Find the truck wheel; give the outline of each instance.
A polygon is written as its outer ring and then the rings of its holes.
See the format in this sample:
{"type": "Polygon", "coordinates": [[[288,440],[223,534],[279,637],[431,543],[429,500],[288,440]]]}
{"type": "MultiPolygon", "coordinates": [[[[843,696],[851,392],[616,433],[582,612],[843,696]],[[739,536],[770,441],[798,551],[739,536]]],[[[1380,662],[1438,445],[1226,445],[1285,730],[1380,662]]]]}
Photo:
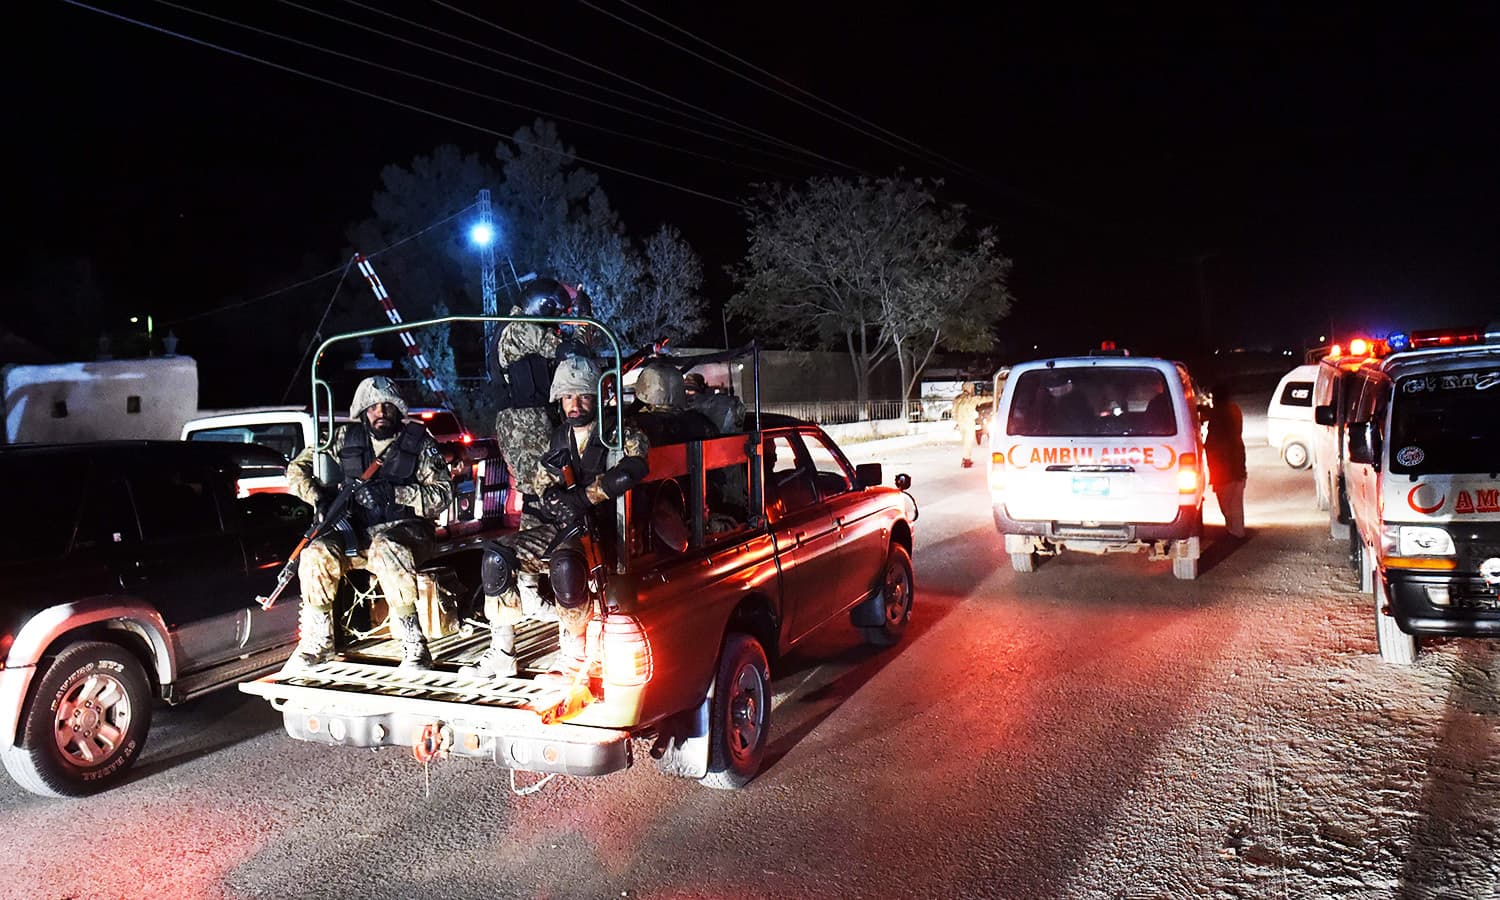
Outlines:
{"type": "Polygon", "coordinates": [[[858,628],[865,643],[877,646],[890,646],[899,642],[908,624],[912,608],[914,591],[914,577],[910,556],[903,545],[892,543],[884,569],[882,586],[878,600],[883,617],[883,624],[858,628]]]}
{"type": "Polygon", "coordinates": [[[1409,665],[1415,662],[1418,644],[1416,637],[1401,630],[1395,618],[1384,613],[1383,608],[1386,602],[1386,592],[1384,580],[1376,574],[1372,591],[1374,602],[1378,649],[1382,660],[1387,663],[1397,665],[1409,665]]]}
{"type": "Polygon", "coordinates": [[[1296,470],[1306,469],[1310,460],[1310,456],[1307,446],[1299,441],[1290,441],[1282,448],[1282,458],[1287,465],[1296,470]]]}
{"type": "Polygon", "coordinates": [[[75,797],[93,794],[116,784],[138,757],[149,730],[153,699],[150,683],[140,663],[124,648],[105,642],[79,642],[64,648],[35,685],[21,716],[17,746],[0,748],[0,759],[13,779],[22,787],[35,794],[54,797],[75,797]]]}
{"type": "Polygon", "coordinates": [[[754,637],[741,633],[732,633],[727,637],[721,653],[710,714],[710,742],[708,772],[699,782],[705,786],[721,789],[740,789],[759,773],[769,732],[771,694],[769,668],[764,650],[754,637]]]}

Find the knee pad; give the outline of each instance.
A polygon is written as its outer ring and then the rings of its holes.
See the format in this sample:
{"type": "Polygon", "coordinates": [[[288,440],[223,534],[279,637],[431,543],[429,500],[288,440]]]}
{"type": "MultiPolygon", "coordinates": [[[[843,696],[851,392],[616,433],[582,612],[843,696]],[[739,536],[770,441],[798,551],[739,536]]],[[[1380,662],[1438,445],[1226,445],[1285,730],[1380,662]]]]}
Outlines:
{"type": "Polygon", "coordinates": [[[515,577],[519,564],[515,550],[507,545],[491,544],[486,547],[481,564],[481,579],[485,595],[491,597],[498,596],[515,586],[515,577]]]}
{"type": "Polygon", "coordinates": [[[578,549],[564,548],[555,552],[549,562],[549,575],[556,603],[564,609],[575,609],[585,605],[589,599],[587,590],[588,564],[582,553],[578,549]]]}

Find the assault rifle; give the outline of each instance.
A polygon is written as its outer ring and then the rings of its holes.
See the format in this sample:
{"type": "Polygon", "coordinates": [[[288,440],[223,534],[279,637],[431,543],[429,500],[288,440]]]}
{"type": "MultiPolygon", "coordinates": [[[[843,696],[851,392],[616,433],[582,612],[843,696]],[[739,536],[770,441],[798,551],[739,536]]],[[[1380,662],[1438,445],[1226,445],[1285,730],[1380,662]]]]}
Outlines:
{"type": "Polygon", "coordinates": [[[385,459],[377,457],[359,478],[345,484],[320,517],[310,525],[292,552],[278,575],[276,586],[268,596],[258,596],[255,601],[264,609],[269,610],[296,576],[298,559],[307,546],[336,528],[344,520],[356,489],[374,479],[385,459]]]}

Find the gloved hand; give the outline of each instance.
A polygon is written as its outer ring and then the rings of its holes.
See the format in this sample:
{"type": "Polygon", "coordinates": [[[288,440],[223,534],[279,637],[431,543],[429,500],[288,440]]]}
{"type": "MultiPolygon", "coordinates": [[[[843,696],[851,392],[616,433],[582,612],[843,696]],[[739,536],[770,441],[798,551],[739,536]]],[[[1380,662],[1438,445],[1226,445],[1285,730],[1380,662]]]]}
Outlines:
{"type": "Polygon", "coordinates": [[[315,500],[313,504],[318,519],[327,521],[329,508],[338,494],[338,490],[334,488],[325,486],[318,486],[315,500]]]}
{"type": "Polygon", "coordinates": [[[374,480],[360,485],[354,490],[353,497],[356,503],[368,510],[379,510],[394,503],[394,485],[382,480],[374,480]]]}
{"type": "Polygon", "coordinates": [[[580,488],[564,488],[557,485],[550,485],[544,492],[541,498],[542,508],[560,524],[572,524],[582,519],[592,506],[580,488]]]}

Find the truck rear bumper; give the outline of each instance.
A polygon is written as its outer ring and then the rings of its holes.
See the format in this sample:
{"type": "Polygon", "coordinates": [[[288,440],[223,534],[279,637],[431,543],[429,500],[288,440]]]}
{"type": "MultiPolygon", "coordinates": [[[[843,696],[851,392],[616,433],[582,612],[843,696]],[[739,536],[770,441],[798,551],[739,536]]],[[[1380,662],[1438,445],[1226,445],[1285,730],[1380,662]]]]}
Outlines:
{"type": "Polygon", "coordinates": [[[417,747],[440,756],[485,759],[513,769],[580,776],[605,775],[632,765],[630,731],[564,723],[544,724],[523,694],[534,693],[533,701],[543,706],[546,694],[526,680],[485,684],[443,675],[450,693],[463,680],[474,689],[462,692],[465,701],[419,696],[391,696],[310,684],[311,674],[285,679],[277,675],[241,685],[242,691],[267,698],[283,715],[287,734],[301,740],[357,748],[417,747]]]}

